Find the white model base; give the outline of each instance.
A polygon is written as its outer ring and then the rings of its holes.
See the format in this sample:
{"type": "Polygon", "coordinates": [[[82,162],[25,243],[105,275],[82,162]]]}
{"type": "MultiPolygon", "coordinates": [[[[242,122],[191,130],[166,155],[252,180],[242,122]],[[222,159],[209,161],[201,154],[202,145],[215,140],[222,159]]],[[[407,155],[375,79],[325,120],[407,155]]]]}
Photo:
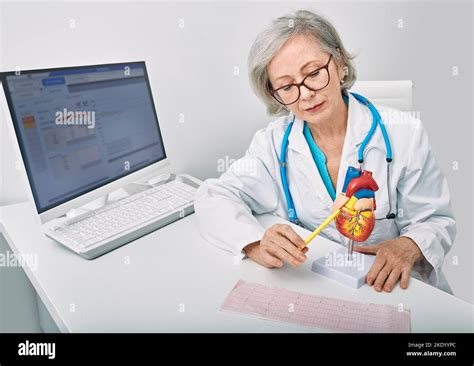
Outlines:
{"type": "Polygon", "coordinates": [[[337,281],[353,288],[358,288],[362,286],[366,283],[366,277],[376,257],[354,252],[352,255],[352,260],[349,260],[347,248],[343,247],[340,249],[330,253],[314,261],[312,265],[312,271],[337,281]]]}

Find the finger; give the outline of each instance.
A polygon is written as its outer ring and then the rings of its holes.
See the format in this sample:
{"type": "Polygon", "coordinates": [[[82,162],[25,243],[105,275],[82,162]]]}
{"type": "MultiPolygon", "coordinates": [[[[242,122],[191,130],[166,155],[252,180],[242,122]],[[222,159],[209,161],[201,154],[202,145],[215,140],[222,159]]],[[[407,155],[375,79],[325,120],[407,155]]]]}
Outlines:
{"type": "Polygon", "coordinates": [[[305,249],[304,247],[302,251],[305,255],[309,250],[309,247],[305,247],[305,249]]]}
{"type": "Polygon", "coordinates": [[[402,289],[406,289],[408,286],[411,270],[412,269],[406,268],[404,270],[403,268],[401,275],[400,286],[402,289]]]}
{"type": "Polygon", "coordinates": [[[377,254],[378,251],[380,247],[379,245],[374,245],[372,246],[353,246],[353,250],[360,253],[369,254],[377,254]]]}
{"type": "Polygon", "coordinates": [[[304,262],[306,259],[306,257],[299,248],[298,248],[291,242],[285,237],[281,236],[283,237],[280,237],[278,242],[276,242],[276,244],[283,248],[286,251],[294,257],[294,259],[298,260],[300,262],[304,262]]]}
{"type": "Polygon", "coordinates": [[[372,210],[373,206],[373,199],[369,198],[361,198],[356,202],[354,206],[354,210],[358,211],[367,210],[372,210]]]}
{"type": "Polygon", "coordinates": [[[391,269],[387,267],[387,263],[380,271],[378,274],[376,279],[374,283],[374,289],[379,292],[382,291],[382,287],[383,288],[386,281],[391,272],[391,269]]]}
{"type": "Polygon", "coordinates": [[[279,245],[275,244],[274,243],[275,247],[272,250],[273,256],[277,257],[277,258],[286,262],[290,264],[295,267],[302,263],[281,247],[279,245]]]}
{"type": "Polygon", "coordinates": [[[367,275],[367,285],[372,286],[380,271],[386,263],[386,259],[381,257],[376,257],[375,261],[372,266],[367,275]]]}
{"type": "Polygon", "coordinates": [[[261,258],[264,265],[270,268],[275,267],[281,267],[283,266],[283,262],[279,259],[269,253],[268,251],[264,250],[262,252],[262,258],[261,258]]]}
{"type": "Polygon", "coordinates": [[[383,288],[385,292],[391,292],[395,286],[397,282],[400,277],[402,271],[400,267],[399,269],[398,267],[393,269],[387,279],[383,288]]]}
{"type": "Polygon", "coordinates": [[[333,212],[339,209],[346,204],[349,199],[349,197],[348,197],[343,194],[339,194],[337,195],[332,207],[332,212],[333,212]]]}
{"type": "Polygon", "coordinates": [[[279,233],[288,239],[295,246],[300,249],[305,248],[306,244],[302,237],[297,234],[292,227],[288,225],[284,225],[279,233]]]}

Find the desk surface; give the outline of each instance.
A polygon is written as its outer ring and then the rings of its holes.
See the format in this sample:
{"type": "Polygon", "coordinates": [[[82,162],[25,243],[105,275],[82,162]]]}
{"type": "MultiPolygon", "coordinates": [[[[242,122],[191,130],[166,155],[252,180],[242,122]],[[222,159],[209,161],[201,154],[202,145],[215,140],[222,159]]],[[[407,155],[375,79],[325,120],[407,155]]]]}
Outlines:
{"type": "MultiPolygon", "coordinates": [[[[297,269],[287,265],[279,269],[267,269],[249,260],[237,263],[232,255],[207,243],[200,234],[193,214],[89,262],[43,235],[32,204],[26,202],[0,207],[0,229],[15,254],[36,254],[38,259],[37,269],[23,268],[60,330],[64,332],[324,332],[325,330],[243,316],[219,311],[220,305],[239,279],[319,295],[355,301],[395,305],[401,304],[411,310],[412,332],[473,332],[473,306],[438,289],[412,278],[408,290],[402,290],[397,286],[392,293],[379,293],[366,285],[357,290],[344,286],[310,271],[312,260],[340,247],[335,243],[318,236],[311,244],[307,262],[297,269]]],[[[285,220],[269,215],[257,217],[265,227],[285,220]]],[[[309,232],[296,226],[296,230],[304,237],[309,232]]]]}

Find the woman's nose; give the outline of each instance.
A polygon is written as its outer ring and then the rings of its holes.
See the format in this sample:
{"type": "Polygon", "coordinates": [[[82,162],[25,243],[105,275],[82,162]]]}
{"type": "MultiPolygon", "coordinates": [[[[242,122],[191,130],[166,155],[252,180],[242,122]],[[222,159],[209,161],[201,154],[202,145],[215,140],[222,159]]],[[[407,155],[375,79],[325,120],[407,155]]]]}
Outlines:
{"type": "Polygon", "coordinates": [[[312,98],[314,96],[315,92],[309,89],[304,85],[303,84],[300,88],[300,92],[301,94],[300,98],[303,100],[307,100],[312,98]]]}

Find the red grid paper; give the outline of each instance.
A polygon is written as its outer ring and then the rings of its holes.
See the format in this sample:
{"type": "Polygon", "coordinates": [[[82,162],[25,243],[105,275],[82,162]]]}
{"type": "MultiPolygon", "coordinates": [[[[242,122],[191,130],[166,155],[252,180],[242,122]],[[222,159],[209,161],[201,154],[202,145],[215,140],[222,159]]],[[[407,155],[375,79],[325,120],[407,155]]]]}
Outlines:
{"type": "Polygon", "coordinates": [[[323,328],[340,332],[373,333],[410,333],[410,311],[406,309],[399,311],[398,307],[368,303],[361,303],[314,295],[310,295],[279,288],[271,287],[239,280],[225,300],[221,307],[221,311],[249,314],[267,319],[290,322],[312,327],[323,328]]]}

